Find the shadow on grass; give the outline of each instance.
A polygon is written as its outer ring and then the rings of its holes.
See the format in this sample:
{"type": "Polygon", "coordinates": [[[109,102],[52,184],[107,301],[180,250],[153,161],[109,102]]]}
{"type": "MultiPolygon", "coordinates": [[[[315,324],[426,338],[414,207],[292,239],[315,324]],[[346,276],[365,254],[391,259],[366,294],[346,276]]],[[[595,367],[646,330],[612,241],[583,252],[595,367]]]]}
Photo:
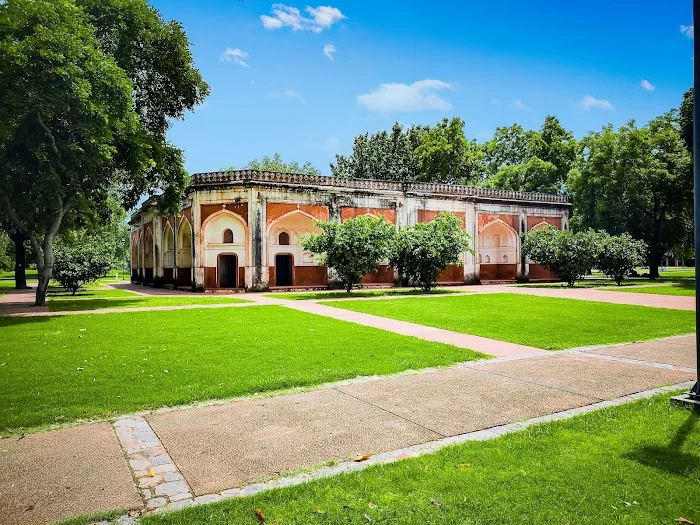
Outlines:
{"type": "Polygon", "coordinates": [[[680,450],[695,426],[700,420],[700,414],[691,412],[686,420],[677,431],[667,446],[644,446],[634,451],[624,455],[624,457],[646,466],[652,467],[676,475],[686,476],[700,470],[700,456],[680,450]]]}
{"type": "Polygon", "coordinates": [[[59,301],[49,302],[49,309],[51,312],[104,309],[121,308],[130,308],[144,306],[148,306],[142,297],[136,297],[132,298],[104,298],[84,299],[72,301],[69,299],[63,299],[59,301]]]}

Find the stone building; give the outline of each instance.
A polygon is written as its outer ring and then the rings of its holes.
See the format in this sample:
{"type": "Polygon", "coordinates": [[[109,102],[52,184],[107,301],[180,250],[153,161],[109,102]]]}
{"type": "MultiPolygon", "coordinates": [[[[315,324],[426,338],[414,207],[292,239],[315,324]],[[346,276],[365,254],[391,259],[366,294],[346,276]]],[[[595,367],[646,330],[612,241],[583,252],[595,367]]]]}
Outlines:
{"type": "MultiPolygon", "coordinates": [[[[473,239],[475,254],[463,253],[463,265],[455,265],[440,274],[439,281],[443,283],[548,279],[553,277],[546,269],[525,259],[521,252],[521,233],[548,225],[567,229],[571,206],[564,196],[428,183],[407,183],[240,170],[193,174],[178,215],[160,215],[156,198],[148,199],[131,219],[131,280],[148,284],[157,279],[165,284],[202,289],[235,289],[258,290],[277,287],[323,287],[329,283],[329,269],[317,264],[315,256],[302,249],[300,238],[319,231],[313,223],[318,220],[342,221],[361,215],[382,216],[398,228],[433,219],[440,212],[452,212],[464,221],[465,228],[473,239]]],[[[364,284],[391,284],[395,278],[393,269],[382,263],[378,272],[363,276],[364,284]]]]}

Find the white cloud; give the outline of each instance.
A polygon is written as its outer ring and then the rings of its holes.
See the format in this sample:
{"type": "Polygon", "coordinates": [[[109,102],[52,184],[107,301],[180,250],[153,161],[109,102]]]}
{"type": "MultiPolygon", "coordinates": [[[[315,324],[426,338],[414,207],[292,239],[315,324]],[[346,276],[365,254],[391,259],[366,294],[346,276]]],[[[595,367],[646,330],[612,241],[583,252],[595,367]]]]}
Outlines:
{"type": "Polygon", "coordinates": [[[694,25],[681,25],[680,27],[680,31],[681,33],[689,38],[694,38],[694,25]]]}
{"type": "Polygon", "coordinates": [[[272,16],[266,15],[261,15],[260,18],[265,28],[269,30],[279,29],[283,27],[290,27],[294,31],[303,31],[322,32],[346,17],[338,8],[330,6],[306,7],[305,10],[309,16],[302,15],[298,8],[281,4],[273,4],[272,9],[272,16]]]}
{"type": "Polygon", "coordinates": [[[281,92],[276,92],[270,93],[270,96],[274,98],[286,98],[294,100],[301,104],[306,104],[306,101],[302,94],[295,90],[291,89],[286,90],[281,92]]]}
{"type": "Polygon", "coordinates": [[[333,55],[336,51],[336,47],[331,43],[324,45],[323,51],[324,55],[330,59],[331,61],[335,61],[333,55]]]}
{"type": "Polygon", "coordinates": [[[238,48],[227,48],[222,54],[220,60],[228,62],[232,62],[243,67],[250,67],[246,61],[249,57],[249,54],[238,48]]]}
{"type": "Polygon", "coordinates": [[[533,111],[534,109],[523,102],[522,100],[518,99],[513,99],[511,102],[510,107],[518,110],[525,111],[533,111]]]}
{"type": "Polygon", "coordinates": [[[655,90],[655,86],[648,81],[649,80],[643,79],[640,84],[641,88],[645,90],[650,92],[655,90]]]}
{"type": "Polygon", "coordinates": [[[357,96],[357,102],[371,111],[382,112],[406,112],[424,110],[439,110],[446,111],[451,109],[451,104],[436,94],[437,90],[451,89],[452,85],[443,81],[431,79],[425,79],[408,85],[399,83],[381,84],[376,90],[357,96]]]}
{"type": "Polygon", "coordinates": [[[592,108],[602,109],[603,110],[614,111],[614,106],[608,100],[594,98],[593,96],[587,95],[583,97],[581,102],[581,106],[584,110],[588,111],[592,108]]]}

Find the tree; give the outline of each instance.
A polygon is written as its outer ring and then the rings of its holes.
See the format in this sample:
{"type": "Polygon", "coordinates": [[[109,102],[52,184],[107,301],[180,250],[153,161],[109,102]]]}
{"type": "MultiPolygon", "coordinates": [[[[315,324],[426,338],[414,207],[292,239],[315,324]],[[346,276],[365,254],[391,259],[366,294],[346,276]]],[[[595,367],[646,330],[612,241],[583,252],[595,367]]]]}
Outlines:
{"type": "Polygon", "coordinates": [[[568,175],[573,166],[576,155],[577,144],[572,133],[562,127],[556,116],[548,115],[539,131],[526,131],[517,123],[509,127],[497,128],[494,138],[484,145],[484,157],[485,169],[492,175],[485,183],[491,187],[520,191],[554,193],[566,194],[568,175]]]}
{"type": "Polygon", "coordinates": [[[601,235],[598,256],[595,267],[602,271],[605,275],[615,280],[619,287],[623,279],[627,276],[631,274],[635,267],[640,265],[644,260],[646,252],[646,246],[643,241],[635,240],[629,234],[625,233],[619,236],[601,235]]]}
{"type": "Polygon", "coordinates": [[[692,86],[689,90],[684,93],[679,109],[678,117],[681,136],[688,152],[692,157],[693,153],[693,133],[694,89],[692,86]]]}
{"type": "Polygon", "coordinates": [[[505,166],[498,171],[495,176],[488,180],[488,185],[495,188],[508,189],[516,191],[554,193],[558,192],[560,188],[556,180],[557,176],[557,168],[554,164],[542,160],[536,157],[532,157],[527,163],[515,165],[509,165],[505,166]]]}
{"type": "Polygon", "coordinates": [[[249,162],[244,169],[282,173],[301,174],[320,175],[322,173],[309,162],[307,162],[302,165],[295,161],[291,162],[284,162],[279,153],[275,153],[272,158],[265,156],[260,162],[256,159],[249,162]]]}
{"type": "Polygon", "coordinates": [[[471,251],[470,242],[470,237],[463,228],[462,220],[450,213],[442,213],[431,221],[404,228],[397,233],[391,247],[390,264],[396,269],[399,276],[409,282],[416,282],[423,290],[428,291],[435,286],[439,272],[445,270],[451,264],[462,264],[460,257],[465,251],[471,251]]]}
{"type": "Polygon", "coordinates": [[[54,277],[62,287],[74,295],[84,284],[92,282],[99,278],[103,277],[115,266],[115,261],[109,245],[104,243],[100,238],[92,237],[82,232],[69,232],[60,238],[56,243],[54,250],[55,254],[54,277]]]}
{"type": "Polygon", "coordinates": [[[425,131],[420,138],[420,144],[415,151],[418,160],[419,172],[417,180],[425,182],[453,183],[458,182],[464,184],[475,182],[480,179],[480,163],[481,153],[477,145],[466,138],[462,119],[456,117],[449,120],[445,118],[435,126],[425,131]]]}
{"type": "Polygon", "coordinates": [[[391,132],[381,131],[371,136],[367,133],[357,136],[354,141],[352,154],[348,157],[341,155],[336,155],[336,163],[330,165],[332,174],[336,177],[387,180],[406,182],[418,180],[420,169],[416,151],[421,143],[421,138],[428,128],[421,126],[415,126],[405,129],[398,122],[393,125],[391,132]]]}
{"type": "Polygon", "coordinates": [[[551,226],[544,229],[538,229],[530,232],[526,235],[522,250],[525,255],[535,262],[543,265],[555,274],[570,287],[574,286],[576,280],[584,277],[595,265],[599,251],[600,235],[591,230],[574,233],[570,230],[559,230],[551,226]]]}
{"type": "Polygon", "coordinates": [[[320,255],[320,263],[334,270],[346,291],[350,293],[353,287],[359,283],[362,276],[367,273],[377,271],[379,262],[389,256],[389,245],[395,234],[395,227],[382,217],[376,218],[365,216],[359,216],[345,221],[341,223],[328,221],[319,221],[315,223],[322,233],[303,238],[301,242],[304,249],[313,253],[320,255]]]}
{"type": "Polygon", "coordinates": [[[0,230],[0,271],[4,272],[13,269],[14,264],[12,255],[13,249],[13,245],[12,241],[6,232],[0,230]]]}
{"type": "Polygon", "coordinates": [[[165,24],[145,0],[79,0],[80,8],[71,0],[9,0],[0,4],[0,128],[0,205],[3,213],[30,242],[36,257],[39,277],[35,304],[43,305],[54,262],[52,242],[65,220],[75,221],[104,205],[112,189],[117,187],[125,207],[132,207],[144,192],[162,191],[162,202],[168,207],[175,207],[187,181],[181,151],[167,143],[165,136],[170,120],[181,118],[185,109],[191,109],[205,97],[208,89],[191,62],[187,39],[178,23],[165,24]]]}
{"type": "Polygon", "coordinates": [[[692,215],[693,190],[692,181],[692,162],[681,137],[676,113],[670,112],[649,122],[644,128],[638,128],[633,121],[615,131],[609,124],[600,132],[589,133],[581,142],[582,152],[571,175],[569,184],[574,196],[575,227],[603,230],[615,235],[627,232],[633,237],[646,242],[651,278],[658,277],[658,267],[665,252],[687,238],[688,217],[692,215]]]}

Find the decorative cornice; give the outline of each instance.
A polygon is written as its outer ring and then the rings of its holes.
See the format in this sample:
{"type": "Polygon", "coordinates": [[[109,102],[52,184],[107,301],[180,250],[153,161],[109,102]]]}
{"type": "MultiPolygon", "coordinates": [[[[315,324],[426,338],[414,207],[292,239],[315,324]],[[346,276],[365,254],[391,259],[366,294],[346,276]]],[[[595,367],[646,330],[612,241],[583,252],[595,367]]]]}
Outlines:
{"type": "Polygon", "coordinates": [[[480,188],[455,184],[403,182],[368,179],[358,179],[331,177],[305,174],[296,174],[249,170],[235,170],[193,174],[189,186],[191,190],[201,189],[211,186],[256,184],[288,185],[314,188],[319,187],[345,189],[354,189],[374,191],[388,191],[408,194],[450,196],[458,198],[463,197],[471,197],[479,199],[552,203],[570,205],[565,195],[538,193],[531,193],[488,188],[480,188]]]}

